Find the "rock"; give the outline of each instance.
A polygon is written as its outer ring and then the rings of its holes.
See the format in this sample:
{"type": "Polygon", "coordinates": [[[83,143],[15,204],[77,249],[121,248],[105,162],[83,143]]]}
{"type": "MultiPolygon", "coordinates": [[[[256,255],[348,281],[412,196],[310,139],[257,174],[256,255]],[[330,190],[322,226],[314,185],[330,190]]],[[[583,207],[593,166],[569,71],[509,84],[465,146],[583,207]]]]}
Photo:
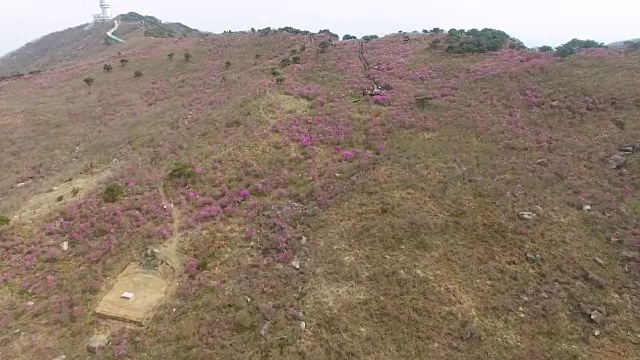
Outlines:
{"type": "Polygon", "coordinates": [[[18,188],[20,188],[26,185],[26,183],[24,182],[20,183],[19,183],[15,186],[18,188]]]}
{"type": "Polygon", "coordinates": [[[307,239],[305,236],[303,236],[300,243],[302,244],[300,245],[306,245],[307,239]]]}
{"type": "Polygon", "coordinates": [[[260,331],[261,336],[265,337],[271,325],[272,324],[268,321],[266,322],[265,322],[260,331]]]}
{"type": "Polygon", "coordinates": [[[25,304],[28,306],[33,306],[35,303],[33,301],[29,301],[25,304]]]}
{"type": "Polygon", "coordinates": [[[536,161],[536,164],[542,166],[546,166],[544,167],[548,166],[548,160],[546,159],[540,159],[536,161]]]}
{"type": "Polygon", "coordinates": [[[595,337],[596,336],[599,336],[601,333],[602,332],[598,329],[597,328],[594,332],[595,337]]]}
{"type": "Polygon", "coordinates": [[[67,251],[69,247],[69,243],[70,242],[66,241],[61,244],[61,246],[63,251],[67,251]]]}
{"type": "Polygon", "coordinates": [[[527,253],[526,256],[527,261],[531,263],[535,263],[541,261],[541,259],[540,255],[537,254],[527,253]]]}
{"type": "Polygon", "coordinates": [[[605,319],[605,315],[601,313],[601,312],[597,310],[593,310],[590,314],[590,319],[594,322],[599,325],[603,323],[605,319]]]}
{"type": "Polygon", "coordinates": [[[52,360],[65,360],[66,358],[66,356],[65,355],[61,355],[57,357],[52,360]]]}
{"type": "Polygon", "coordinates": [[[595,257],[594,260],[594,261],[600,265],[600,266],[605,267],[605,265],[603,261],[603,259],[602,261],[599,257],[595,257]]]}
{"type": "Polygon", "coordinates": [[[591,211],[591,205],[587,204],[583,206],[582,209],[582,210],[587,212],[591,211]]]}
{"type": "Polygon", "coordinates": [[[298,259],[294,259],[291,264],[296,270],[299,270],[300,268],[300,263],[298,259]]]}
{"type": "Polygon", "coordinates": [[[632,155],[635,151],[635,147],[633,146],[626,146],[619,149],[617,150],[621,153],[619,154],[625,156],[632,155]]]}
{"type": "Polygon", "coordinates": [[[610,158],[609,162],[610,168],[614,170],[623,168],[627,165],[627,161],[626,157],[619,155],[614,155],[610,158]]]}
{"type": "Polygon", "coordinates": [[[107,336],[103,335],[94,335],[89,341],[86,346],[86,348],[89,353],[95,354],[99,354],[103,348],[107,345],[108,341],[107,336]]]}
{"type": "Polygon", "coordinates": [[[463,340],[468,340],[472,338],[476,335],[477,331],[476,325],[473,322],[469,321],[463,329],[462,336],[461,336],[463,340]]]}
{"type": "Polygon", "coordinates": [[[531,212],[519,212],[518,215],[519,218],[525,220],[531,220],[535,218],[536,214],[535,214],[531,212]]]}
{"type": "Polygon", "coordinates": [[[304,321],[300,321],[298,324],[298,327],[300,331],[304,331],[306,328],[306,323],[304,321]]]}

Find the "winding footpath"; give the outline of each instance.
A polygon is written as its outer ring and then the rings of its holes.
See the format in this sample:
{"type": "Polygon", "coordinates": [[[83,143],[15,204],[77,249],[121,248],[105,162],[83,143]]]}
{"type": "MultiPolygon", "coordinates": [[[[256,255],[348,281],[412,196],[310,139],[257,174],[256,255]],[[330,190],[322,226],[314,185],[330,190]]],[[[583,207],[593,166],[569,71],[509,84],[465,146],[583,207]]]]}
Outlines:
{"type": "Polygon", "coordinates": [[[114,28],[107,32],[107,36],[112,39],[118,42],[122,43],[126,42],[124,40],[114,35],[113,34],[114,31],[116,31],[119,25],[119,24],[118,20],[114,20],[115,24],[114,28]]]}

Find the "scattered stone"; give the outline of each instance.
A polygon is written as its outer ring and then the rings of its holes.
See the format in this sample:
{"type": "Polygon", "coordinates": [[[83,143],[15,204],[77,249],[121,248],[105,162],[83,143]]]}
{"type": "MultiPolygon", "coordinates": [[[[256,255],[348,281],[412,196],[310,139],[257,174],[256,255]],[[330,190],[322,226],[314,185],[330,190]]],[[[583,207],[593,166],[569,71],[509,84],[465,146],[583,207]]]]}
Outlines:
{"type": "Polygon", "coordinates": [[[20,188],[26,185],[26,183],[24,182],[20,183],[19,183],[15,186],[18,188],[20,188]]]}
{"type": "Polygon", "coordinates": [[[621,153],[619,154],[625,156],[632,155],[635,151],[635,150],[634,146],[626,146],[619,149],[617,150],[621,153]]]}
{"type": "Polygon", "coordinates": [[[305,236],[303,236],[300,243],[302,244],[300,245],[306,245],[307,239],[305,236]]]}
{"type": "Polygon", "coordinates": [[[541,258],[539,254],[537,254],[527,253],[526,256],[527,261],[531,263],[535,263],[541,261],[541,258]]]}
{"type": "Polygon", "coordinates": [[[95,354],[99,354],[102,348],[104,348],[107,344],[107,337],[104,335],[96,335],[91,338],[86,346],[87,351],[90,353],[95,354]]]}
{"type": "Polygon", "coordinates": [[[520,219],[527,220],[531,220],[535,218],[536,214],[535,214],[531,212],[519,212],[518,215],[520,219]]]}
{"type": "Polygon", "coordinates": [[[65,355],[61,355],[57,357],[52,360],[65,360],[66,358],[66,356],[65,355]]]}
{"type": "Polygon", "coordinates": [[[416,272],[416,274],[420,277],[424,277],[424,274],[421,270],[417,269],[416,272]]]}
{"type": "Polygon", "coordinates": [[[610,158],[609,162],[611,169],[615,170],[624,168],[627,164],[627,158],[621,155],[614,155],[610,158]]]}
{"type": "Polygon", "coordinates": [[[605,267],[605,265],[603,261],[603,259],[602,261],[599,257],[595,257],[594,260],[594,261],[600,265],[600,266],[605,267]]]}
{"type": "Polygon", "coordinates": [[[588,212],[592,211],[591,210],[591,205],[587,204],[583,206],[582,210],[588,212]]]}
{"type": "Polygon", "coordinates": [[[298,259],[294,259],[291,264],[296,270],[299,270],[300,268],[300,263],[298,259]]]}
{"type": "Polygon", "coordinates": [[[593,310],[590,314],[590,319],[597,324],[600,325],[604,322],[605,318],[605,315],[601,313],[601,312],[597,310],[593,310]]]}
{"type": "Polygon", "coordinates": [[[621,130],[625,130],[625,120],[621,118],[616,118],[612,120],[613,124],[621,130]]]}
{"type": "Polygon", "coordinates": [[[597,328],[594,332],[594,334],[596,337],[600,335],[601,333],[602,332],[598,329],[597,328]]]}
{"type": "Polygon", "coordinates": [[[245,296],[245,299],[247,303],[250,303],[251,302],[251,298],[249,296],[245,296]]]}
{"type": "Polygon", "coordinates": [[[67,251],[69,247],[69,243],[68,241],[64,241],[61,245],[63,251],[67,251]]]}
{"type": "Polygon", "coordinates": [[[299,329],[300,331],[304,331],[306,328],[306,323],[304,321],[300,321],[298,324],[299,329]]]}
{"type": "Polygon", "coordinates": [[[25,304],[28,306],[33,306],[35,303],[33,301],[29,301],[25,304]]]}
{"type": "Polygon", "coordinates": [[[265,337],[271,325],[271,324],[268,320],[262,327],[260,331],[261,336],[265,337]]]}
{"type": "Polygon", "coordinates": [[[472,338],[476,335],[477,331],[477,329],[475,323],[471,321],[469,321],[463,329],[462,335],[462,339],[464,340],[468,340],[472,338]]]}
{"type": "Polygon", "coordinates": [[[548,166],[548,160],[546,159],[540,159],[536,161],[536,164],[542,166],[546,166],[544,167],[548,166]]]}

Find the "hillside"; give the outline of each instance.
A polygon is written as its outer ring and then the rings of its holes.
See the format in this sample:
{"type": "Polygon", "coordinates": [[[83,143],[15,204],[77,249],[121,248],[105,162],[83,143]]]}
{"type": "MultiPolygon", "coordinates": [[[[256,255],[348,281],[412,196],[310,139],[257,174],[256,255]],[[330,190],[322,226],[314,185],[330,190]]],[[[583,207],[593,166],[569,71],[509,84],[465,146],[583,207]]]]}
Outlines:
{"type": "MultiPolygon", "coordinates": [[[[85,24],[50,34],[35,40],[16,50],[0,58],[0,76],[8,76],[16,74],[48,69],[63,64],[72,64],[76,61],[81,61],[87,57],[102,52],[110,46],[105,33],[113,27],[113,22],[96,24],[85,24]]],[[[165,23],[154,17],[140,15],[136,13],[130,13],[116,17],[122,22],[115,34],[121,38],[128,40],[144,37],[190,37],[203,35],[199,31],[179,23],[165,23]]]]}
{"type": "Polygon", "coordinates": [[[9,223],[0,228],[0,335],[0,352],[9,359],[88,358],[86,343],[104,359],[334,359],[636,359],[640,357],[640,194],[640,88],[640,55],[596,48],[563,58],[518,49],[517,43],[499,33],[487,44],[454,34],[396,34],[369,41],[337,41],[326,34],[295,34],[265,29],[254,32],[211,35],[200,38],[137,38],[42,73],[0,81],[0,168],[0,212],[9,223]],[[476,46],[485,53],[458,54],[476,46]],[[495,40],[516,45],[500,49],[495,40]]]}

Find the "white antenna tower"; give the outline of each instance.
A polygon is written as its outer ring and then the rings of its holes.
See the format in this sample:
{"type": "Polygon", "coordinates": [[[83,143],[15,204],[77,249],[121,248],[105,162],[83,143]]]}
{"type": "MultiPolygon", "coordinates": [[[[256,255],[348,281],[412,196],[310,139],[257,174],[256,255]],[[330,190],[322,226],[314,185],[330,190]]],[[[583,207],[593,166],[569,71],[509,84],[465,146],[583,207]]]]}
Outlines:
{"type": "Polygon", "coordinates": [[[101,9],[101,13],[93,15],[94,21],[95,22],[107,22],[111,20],[112,19],[111,6],[109,0],[100,0],[99,5],[101,9]]]}

